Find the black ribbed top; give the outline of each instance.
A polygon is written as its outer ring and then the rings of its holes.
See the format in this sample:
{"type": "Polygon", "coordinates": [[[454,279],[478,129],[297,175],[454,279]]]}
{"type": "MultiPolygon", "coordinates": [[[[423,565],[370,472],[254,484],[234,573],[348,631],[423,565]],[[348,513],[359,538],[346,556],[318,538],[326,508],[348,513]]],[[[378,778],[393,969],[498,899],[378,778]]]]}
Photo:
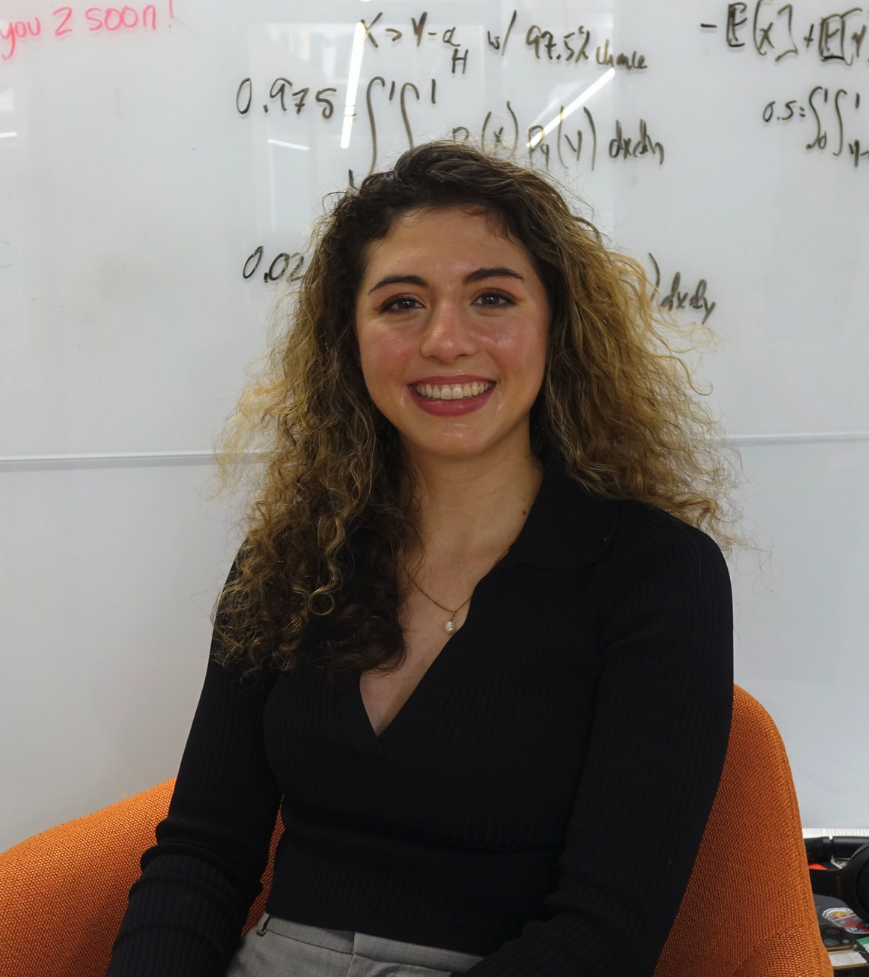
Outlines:
{"type": "Polygon", "coordinates": [[[505,559],[476,586],[465,625],[452,637],[389,727],[377,738],[367,717],[358,686],[336,691],[314,665],[300,664],[293,672],[241,681],[236,670],[210,662],[170,810],[144,860],[114,952],[109,977],[222,977],[259,882],[280,797],[285,830],[277,855],[268,912],[293,921],[485,955],[468,973],[474,977],[644,977],[652,974],[687,883],[720,775],[728,738],[732,697],[732,612],[728,572],[718,547],[701,532],[647,505],[599,500],[549,470],[524,528],[505,559]]]}

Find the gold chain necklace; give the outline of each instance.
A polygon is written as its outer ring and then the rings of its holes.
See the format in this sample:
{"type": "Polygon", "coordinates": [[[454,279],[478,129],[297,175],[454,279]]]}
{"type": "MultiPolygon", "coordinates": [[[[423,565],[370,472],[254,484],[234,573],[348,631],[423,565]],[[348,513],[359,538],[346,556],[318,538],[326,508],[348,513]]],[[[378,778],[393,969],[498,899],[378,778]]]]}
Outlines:
{"type": "MultiPolygon", "coordinates": [[[[401,565],[405,573],[413,585],[421,594],[438,607],[447,612],[450,616],[444,626],[444,629],[450,638],[455,630],[455,625],[454,620],[459,611],[471,601],[472,594],[467,597],[456,609],[452,610],[434,598],[424,590],[402,561],[401,565]]],[[[506,556],[509,551],[510,547],[508,547],[495,562],[489,572],[506,556]]]]}

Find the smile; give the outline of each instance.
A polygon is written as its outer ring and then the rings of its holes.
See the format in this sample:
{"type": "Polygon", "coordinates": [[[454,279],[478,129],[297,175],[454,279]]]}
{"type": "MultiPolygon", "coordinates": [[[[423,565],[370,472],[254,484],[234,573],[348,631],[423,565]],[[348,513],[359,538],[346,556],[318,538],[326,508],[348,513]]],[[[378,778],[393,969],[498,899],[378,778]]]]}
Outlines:
{"type": "Polygon", "coordinates": [[[418,395],[427,399],[438,400],[460,400],[479,396],[494,387],[494,382],[481,382],[475,381],[470,383],[437,385],[425,384],[412,384],[412,388],[418,395]]]}

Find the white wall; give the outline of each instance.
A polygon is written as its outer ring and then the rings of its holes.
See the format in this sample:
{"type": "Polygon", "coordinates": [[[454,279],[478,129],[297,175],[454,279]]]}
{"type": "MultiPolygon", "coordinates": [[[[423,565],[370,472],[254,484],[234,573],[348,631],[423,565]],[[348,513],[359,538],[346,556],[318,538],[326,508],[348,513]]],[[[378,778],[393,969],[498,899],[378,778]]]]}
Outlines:
{"type": "Polygon", "coordinates": [[[869,202],[869,43],[855,40],[869,18],[860,8],[841,31],[820,0],[794,4],[792,29],[774,3],[749,4],[746,23],[727,31],[727,5],[625,2],[406,2],[166,0],[124,8],[128,28],[117,9],[72,5],[69,20],[34,2],[6,0],[0,22],[0,719],[0,849],[59,821],[93,810],[172,775],[180,754],[208,651],[208,612],[236,542],[226,505],[201,501],[210,444],[243,385],[245,365],[262,349],[266,313],[278,293],[262,274],[278,253],[300,254],[324,193],[385,164],[409,143],[400,102],[415,142],[462,127],[526,143],[533,124],[548,128],[533,157],[586,199],[606,233],[651,266],[653,252],[666,295],[678,270],[683,291],[716,303],[707,321],[722,338],[703,366],[717,408],[743,449],[747,526],[764,552],[735,560],[738,679],[770,708],[785,734],[806,823],[869,821],[869,795],[856,756],[869,728],[860,706],[859,667],[867,632],[869,445],[867,210],[869,202]],[[608,70],[594,56],[607,43],[648,67],[608,70]],[[651,151],[617,159],[616,127],[636,145],[643,123],[651,151]],[[245,260],[262,244],[264,258],[255,276],[242,278],[245,260]],[[236,95],[250,78],[251,110],[240,114],[236,95]],[[293,82],[281,111],[276,78],[293,82]],[[368,40],[356,26],[380,16],[368,40]],[[589,61],[574,61],[587,32],[589,61]]]}

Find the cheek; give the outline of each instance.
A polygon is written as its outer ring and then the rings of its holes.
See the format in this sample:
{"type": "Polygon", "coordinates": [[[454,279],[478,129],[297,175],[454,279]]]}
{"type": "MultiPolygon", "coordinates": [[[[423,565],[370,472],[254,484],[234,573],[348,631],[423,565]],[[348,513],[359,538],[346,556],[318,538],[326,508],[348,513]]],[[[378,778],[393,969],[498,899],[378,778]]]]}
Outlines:
{"type": "Polygon", "coordinates": [[[492,337],[491,342],[493,352],[514,367],[525,367],[531,373],[536,373],[545,367],[548,349],[548,331],[545,324],[524,322],[517,323],[515,327],[492,337]]]}
{"type": "Polygon", "coordinates": [[[533,393],[536,398],[543,383],[548,355],[548,331],[545,327],[532,330],[523,338],[521,356],[526,368],[529,387],[533,389],[533,393]]]}
{"type": "Polygon", "coordinates": [[[363,329],[358,335],[358,344],[360,363],[366,383],[371,391],[373,387],[383,388],[389,384],[402,385],[404,371],[412,351],[408,343],[403,342],[390,331],[371,329],[363,329]]]}

